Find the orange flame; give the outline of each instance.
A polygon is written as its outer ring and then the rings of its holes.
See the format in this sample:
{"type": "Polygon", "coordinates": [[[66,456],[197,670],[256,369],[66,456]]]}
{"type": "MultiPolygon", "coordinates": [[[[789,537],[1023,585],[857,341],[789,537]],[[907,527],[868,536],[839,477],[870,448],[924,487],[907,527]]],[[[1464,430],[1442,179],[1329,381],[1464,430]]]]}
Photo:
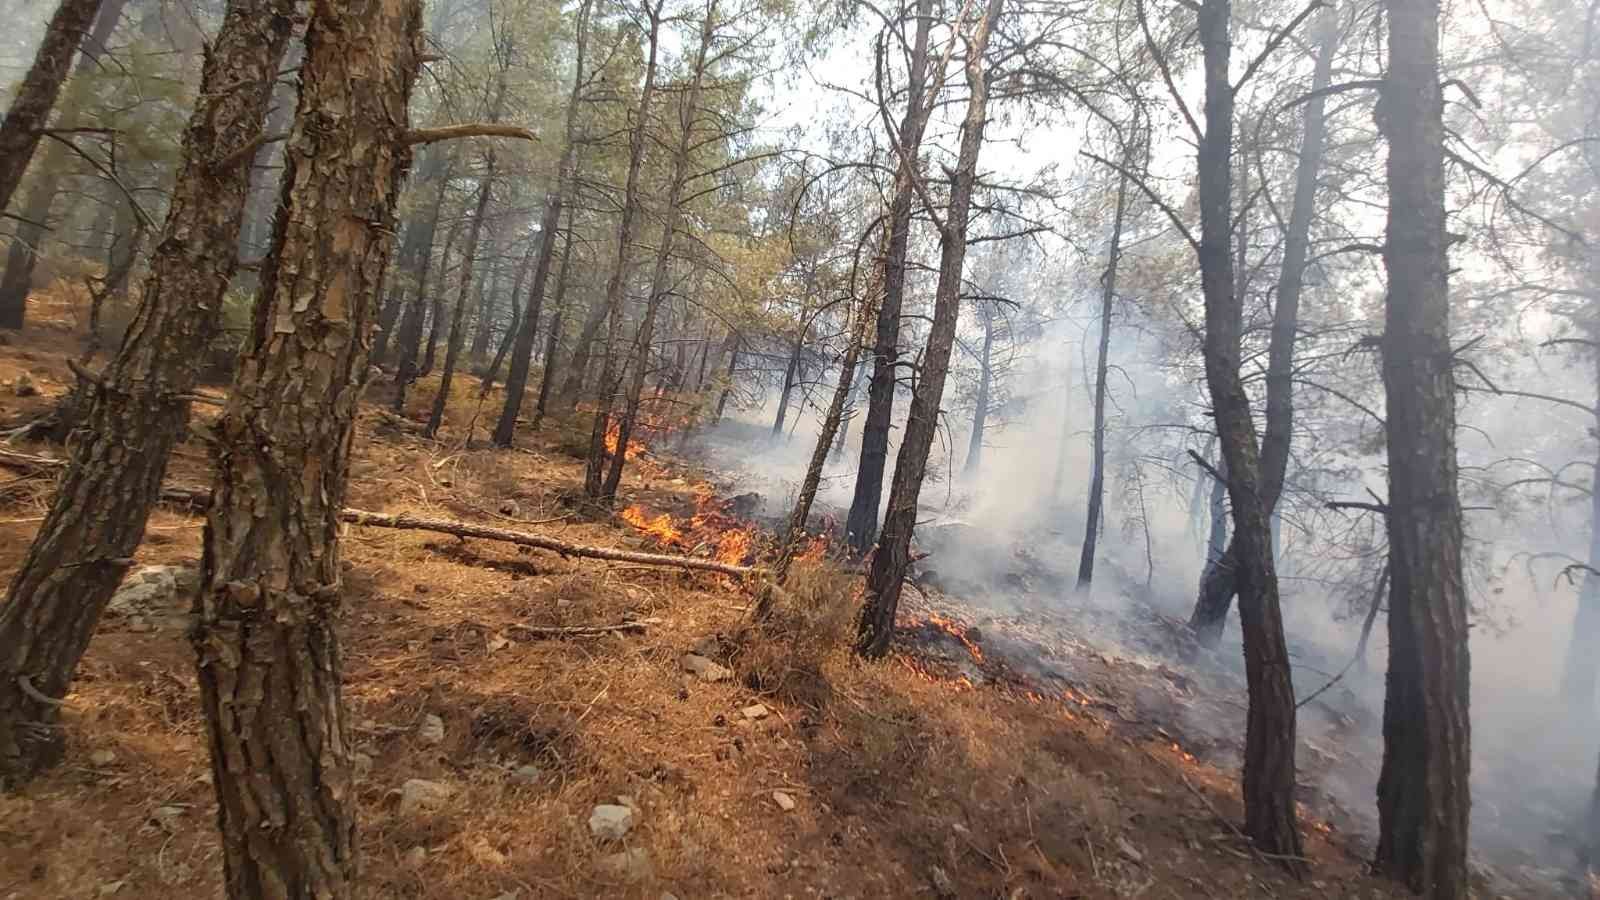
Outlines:
{"type": "Polygon", "coordinates": [[[983,664],[984,658],[982,650],[971,640],[967,636],[967,626],[938,614],[930,612],[928,616],[928,622],[954,637],[963,644],[975,662],[983,664]]]}
{"type": "Polygon", "coordinates": [[[619,515],[623,520],[637,529],[656,538],[661,544],[682,545],[684,538],[683,532],[677,528],[671,515],[664,513],[651,518],[642,507],[635,505],[623,510],[619,515]]]}

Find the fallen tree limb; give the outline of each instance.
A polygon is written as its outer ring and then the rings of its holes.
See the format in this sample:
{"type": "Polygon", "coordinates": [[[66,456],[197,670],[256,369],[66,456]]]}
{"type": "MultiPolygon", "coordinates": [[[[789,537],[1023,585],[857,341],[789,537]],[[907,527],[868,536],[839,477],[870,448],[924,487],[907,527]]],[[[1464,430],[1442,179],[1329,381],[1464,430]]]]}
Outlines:
{"type": "MultiPolygon", "coordinates": [[[[665,566],[714,572],[740,578],[765,573],[764,569],[729,564],[710,559],[622,550],[611,548],[580,545],[541,535],[450,520],[424,518],[403,514],[395,515],[345,508],[340,511],[340,520],[357,525],[404,530],[417,530],[448,534],[463,538],[478,538],[549,550],[566,557],[581,557],[651,566],[665,566]]],[[[53,474],[66,466],[64,460],[25,454],[0,448],[0,464],[32,474],[53,474]]],[[[203,506],[209,503],[209,493],[192,488],[170,487],[162,490],[161,497],[164,501],[203,506]]]]}
{"type": "Polygon", "coordinates": [[[419,530],[499,541],[554,551],[561,555],[658,566],[667,566],[715,572],[741,578],[760,573],[762,569],[727,564],[713,560],[663,554],[656,554],[574,544],[541,535],[447,520],[421,518],[403,514],[391,515],[346,508],[339,513],[342,520],[353,524],[407,530],[419,530]]]}
{"type": "Polygon", "coordinates": [[[662,623],[662,618],[652,618],[629,620],[613,625],[560,626],[534,626],[519,624],[509,625],[508,629],[538,638],[545,637],[572,637],[595,636],[614,633],[644,632],[648,626],[662,623]]]}

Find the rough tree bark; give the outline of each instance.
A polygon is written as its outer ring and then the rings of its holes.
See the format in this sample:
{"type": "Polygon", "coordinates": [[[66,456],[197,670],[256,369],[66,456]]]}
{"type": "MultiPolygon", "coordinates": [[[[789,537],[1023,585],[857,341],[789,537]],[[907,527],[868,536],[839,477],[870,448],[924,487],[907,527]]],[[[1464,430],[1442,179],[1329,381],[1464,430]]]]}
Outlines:
{"type": "Polygon", "coordinates": [[[624,290],[627,278],[635,217],[639,203],[639,182],[656,83],[661,16],[665,0],[644,0],[643,8],[649,23],[647,38],[649,47],[640,99],[634,112],[635,124],[630,136],[629,161],[617,235],[618,252],[615,265],[607,284],[604,303],[607,331],[599,379],[596,389],[596,410],[586,462],[584,490],[587,497],[595,501],[604,500],[604,478],[608,461],[606,438],[611,426],[617,386],[615,356],[623,318],[624,290]]]}
{"type": "Polygon", "coordinates": [[[176,180],[165,226],[151,259],[138,310],[119,349],[90,393],[90,408],[49,511],[0,608],[0,781],[20,782],[58,757],[61,744],[54,705],[39,699],[63,696],[101,614],[140,542],[170,456],[188,421],[187,394],[194,389],[201,350],[216,332],[223,295],[236,266],[235,244],[248,180],[246,165],[216,165],[252,142],[260,132],[272,80],[289,39],[295,0],[235,0],[229,7],[203,68],[200,92],[184,136],[184,162],[176,180]]]}
{"type": "MultiPolygon", "coordinates": [[[[504,447],[511,446],[524,397],[537,334],[539,313],[547,287],[555,252],[556,237],[567,196],[573,189],[576,176],[578,117],[585,81],[584,65],[592,0],[583,0],[578,11],[575,41],[575,74],[565,114],[564,143],[554,186],[547,195],[541,218],[541,242],[532,284],[527,300],[527,309],[517,334],[507,377],[505,401],[493,434],[494,444],[504,447]]],[[[541,412],[547,391],[549,369],[548,355],[540,392],[541,412]]],[[[553,321],[551,334],[555,334],[560,324],[553,321]]],[[[566,240],[570,254],[570,230],[566,240]]]]}
{"type": "Polygon", "coordinates": [[[1127,177],[1119,176],[1106,268],[1102,278],[1101,311],[1094,394],[1091,470],[1086,527],[1081,552],[1076,584],[1079,591],[1091,588],[1103,504],[1105,451],[1105,411],[1111,326],[1126,204],[1127,177]]]}
{"type": "MultiPolygon", "coordinates": [[[[57,98],[72,69],[72,61],[82,39],[89,30],[101,5],[101,0],[63,0],[50,20],[31,67],[24,77],[0,126],[0,213],[6,210],[44,132],[57,98]]],[[[0,311],[0,327],[21,327],[9,323],[8,311],[0,311]]]]}
{"type": "Polygon", "coordinates": [[[1380,831],[1375,867],[1381,873],[1437,900],[1465,900],[1469,895],[1467,866],[1470,756],[1468,609],[1461,557],[1463,534],[1457,475],[1454,361],[1450,340],[1442,108],[1439,62],[1439,0],[1392,0],[1388,4],[1388,72],[1374,116],[1389,148],[1386,170],[1390,201],[1384,256],[1389,279],[1382,350],[1386,406],[1389,492],[1387,516],[1391,573],[1388,670],[1383,727],[1385,747],[1378,788],[1380,831]]]}
{"type": "MultiPolygon", "coordinates": [[[[1319,92],[1328,87],[1339,42],[1338,16],[1331,10],[1322,19],[1311,88],[1312,98],[1305,103],[1303,133],[1290,218],[1286,231],[1268,351],[1266,425],[1262,443],[1262,495],[1270,517],[1276,510],[1287,471],[1293,430],[1293,357],[1298,328],[1298,314],[1310,240],[1310,226],[1315,214],[1318,180],[1325,149],[1325,95],[1319,92]]],[[[1230,543],[1228,551],[1214,560],[1208,558],[1190,625],[1202,645],[1215,647],[1219,642],[1236,587],[1235,577],[1236,555],[1230,543]]]]}
{"type": "Polygon", "coordinates": [[[965,258],[968,222],[978,159],[987,118],[988,85],[984,58],[992,28],[1001,11],[1004,0],[990,0],[967,43],[965,67],[969,96],[945,219],[936,223],[940,237],[940,262],[933,317],[891,485],[888,508],[866,580],[865,603],[858,625],[857,653],[873,659],[886,655],[892,640],[898,601],[910,559],[910,543],[917,515],[919,493],[934,435],[957,324],[962,272],[965,258]]]}
{"type": "Polygon", "coordinates": [[[421,62],[420,0],[344,0],[311,5],[297,114],[288,142],[274,246],[262,270],[255,320],[213,444],[216,472],[204,536],[201,588],[192,635],[209,741],[228,896],[235,898],[349,898],[355,887],[354,791],[336,629],[341,590],[339,524],[357,403],[366,372],[369,335],[393,241],[395,200],[411,160],[405,141],[409,95],[421,62]]]}
{"type": "Polygon", "coordinates": [[[605,505],[613,504],[621,480],[634,427],[636,423],[654,340],[656,319],[670,289],[668,281],[672,249],[680,215],[683,191],[691,175],[689,170],[702,89],[716,26],[716,0],[707,0],[698,46],[690,72],[688,90],[679,107],[678,140],[674,153],[672,174],[662,214],[662,225],[646,307],[635,340],[635,355],[622,415],[618,418],[616,447],[611,456],[599,499],[605,505]]]}
{"type": "Polygon", "coordinates": [[[1198,189],[1202,231],[1198,248],[1205,305],[1205,373],[1227,477],[1234,523],[1234,542],[1249,697],[1242,789],[1246,815],[1245,832],[1260,850],[1282,856],[1285,867],[1298,871],[1301,848],[1295,801],[1295,700],[1282,622],[1255,424],[1241,372],[1243,302],[1236,289],[1230,245],[1232,229],[1232,143],[1234,88],[1229,81],[1231,0],[1203,0],[1198,13],[1198,31],[1203,53],[1205,81],[1204,130],[1198,154],[1198,189]]]}
{"type": "MultiPolygon", "coordinates": [[[[856,552],[863,553],[871,546],[877,534],[899,362],[899,334],[905,281],[906,261],[914,193],[909,183],[895,193],[889,211],[890,235],[884,297],[879,307],[867,408],[862,428],[862,446],[852,502],[846,521],[847,541],[856,552]]],[[[934,18],[932,0],[918,0],[916,30],[907,81],[907,106],[898,131],[900,137],[899,166],[918,156],[929,113],[922,97],[926,89],[929,37],[934,18]]]]}
{"type": "Polygon", "coordinates": [[[567,215],[567,223],[564,233],[560,268],[557,275],[552,315],[548,332],[534,416],[531,425],[534,430],[539,428],[547,411],[566,312],[566,295],[569,284],[569,274],[573,251],[573,239],[575,228],[573,212],[569,209],[567,215]]]}

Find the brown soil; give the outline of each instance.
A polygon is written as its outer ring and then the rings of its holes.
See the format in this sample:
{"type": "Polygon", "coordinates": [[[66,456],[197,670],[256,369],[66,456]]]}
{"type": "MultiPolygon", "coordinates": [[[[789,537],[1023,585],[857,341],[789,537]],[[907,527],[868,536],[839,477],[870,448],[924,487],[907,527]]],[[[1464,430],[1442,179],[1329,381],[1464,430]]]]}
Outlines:
{"type": "MultiPolygon", "coordinates": [[[[724,661],[761,678],[708,683],[680,672],[679,656],[710,635],[735,636],[753,598],[726,577],[572,559],[434,534],[350,527],[343,545],[345,692],[358,750],[373,759],[358,796],[365,897],[887,897],[1390,897],[1340,842],[1308,825],[1312,876],[1298,883],[1247,850],[1228,823],[1240,814],[1233,774],[1193,760],[1173,740],[1140,740],[1115,727],[1113,714],[998,683],[976,687],[907,651],[878,664],[857,664],[846,651],[854,580],[815,567],[799,597],[816,608],[786,611],[779,631],[740,649],[723,642],[724,661]],[[587,830],[590,808],[628,795],[640,811],[624,846],[648,850],[656,877],[626,885],[597,865],[608,852],[587,830]],[[648,632],[569,640],[527,640],[512,625],[614,623],[628,616],[661,618],[648,632]],[[396,789],[413,777],[456,786],[452,803],[434,814],[400,816],[396,789]],[[430,712],[446,722],[442,745],[422,746],[415,727],[430,712]],[[759,701],[771,715],[748,721],[740,710],[759,701]],[[782,812],[772,792],[792,796],[796,809],[782,812]],[[515,775],[525,765],[540,770],[531,783],[515,775]]],[[[181,630],[134,631],[125,620],[106,619],[67,701],[68,762],[0,803],[0,897],[212,897],[220,894],[220,856],[190,648],[181,630]]],[[[512,452],[461,447],[476,404],[476,379],[466,378],[442,442],[423,441],[371,409],[362,416],[348,505],[548,532],[571,542],[654,549],[653,542],[613,517],[591,521],[566,503],[581,485],[581,461],[563,451],[582,429],[556,422],[512,452]]],[[[29,331],[0,347],[0,423],[46,407],[73,379],[63,360],[81,347],[70,316],[34,313],[29,331]],[[26,369],[44,394],[19,401],[8,384],[26,369]]],[[[650,456],[627,477],[622,503],[692,510],[705,478],[681,461],[650,456]]],[[[140,564],[197,559],[202,521],[165,507],[152,517],[140,564]]],[[[49,497],[46,483],[0,508],[0,577],[15,570],[49,497]]],[[[208,466],[203,445],[191,441],[174,462],[168,482],[205,486],[208,466]]],[[[432,398],[427,383],[412,389],[414,418],[432,398]]]]}

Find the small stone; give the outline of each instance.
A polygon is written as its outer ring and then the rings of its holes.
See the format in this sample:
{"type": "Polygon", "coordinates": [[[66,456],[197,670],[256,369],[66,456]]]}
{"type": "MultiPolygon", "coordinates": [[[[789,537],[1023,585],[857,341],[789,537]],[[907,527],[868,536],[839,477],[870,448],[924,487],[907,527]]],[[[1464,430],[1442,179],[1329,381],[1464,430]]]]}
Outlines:
{"type": "Polygon", "coordinates": [[[774,791],[772,794],[772,799],[780,809],[786,812],[793,811],[796,807],[796,802],[791,795],[783,791],[774,791]]]}
{"type": "Polygon", "coordinates": [[[930,878],[936,894],[944,898],[952,898],[958,895],[953,881],[942,867],[935,865],[930,869],[930,878]]]}
{"type": "Polygon", "coordinates": [[[106,749],[91,752],[89,759],[92,765],[99,767],[104,767],[109,766],[116,761],[116,755],[113,751],[106,749]]]}
{"type": "Polygon", "coordinates": [[[763,704],[754,704],[741,710],[742,715],[747,719],[752,721],[764,719],[769,715],[769,711],[763,704]]]}
{"type": "Polygon", "coordinates": [[[111,896],[120,892],[126,883],[126,879],[120,879],[115,881],[103,883],[99,888],[99,896],[111,896]]]}
{"type": "Polygon", "coordinates": [[[25,372],[19,374],[13,383],[12,388],[14,394],[18,397],[31,397],[39,394],[39,389],[34,383],[29,373],[25,372]]]}
{"type": "Polygon", "coordinates": [[[426,862],[428,854],[426,848],[418,846],[412,848],[404,854],[403,859],[404,865],[408,868],[415,869],[422,867],[426,862]]]}
{"type": "Polygon", "coordinates": [[[521,518],[521,512],[520,505],[513,499],[507,499],[500,504],[498,509],[499,515],[509,518],[521,518]]]}
{"type": "Polygon", "coordinates": [[[443,742],[445,735],[445,728],[442,718],[435,714],[426,714],[416,732],[418,741],[425,746],[436,746],[443,742]]]}
{"type": "Polygon", "coordinates": [[[680,664],[684,671],[691,673],[703,680],[713,682],[723,681],[731,678],[733,674],[731,670],[699,654],[690,653],[683,655],[680,659],[680,664]]]}
{"type": "Polygon", "coordinates": [[[654,876],[653,862],[648,851],[643,848],[634,848],[605,856],[599,860],[599,866],[606,874],[631,882],[646,881],[654,876]]]}
{"type": "Polygon", "coordinates": [[[1115,841],[1117,849],[1128,859],[1137,864],[1143,862],[1144,856],[1141,852],[1122,836],[1116,836],[1115,841]]]}
{"type": "Polygon", "coordinates": [[[540,769],[532,765],[523,765],[516,768],[513,772],[511,777],[517,781],[529,784],[535,784],[541,781],[542,777],[542,773],[540,769]]]}
{"type": "Polygon", "coordinates": [[[445,805],[456,792],[454,787],[446,784],[420,779],[410,779],[405,782],[400,789],[399,811],[401,815],[411,815],[422,812],[436,810],[445,805]]]}
{"type": "Polygon", "coordinates": [[[556,609],[563,610],[571,607],[572,603],[569,599],[562,598],[556,600],[555,605],[556,609]]]}
{"type": "Polygon", "coordinates": [[[629,795],[617,795],[616,800],[617,804],[636,811],[640,808],[634,796],[629,795]]]}
{"type": "Polygon", "coordinates": [[[370,774],[373,764],[373,758],[368,754],[361,752],[355,752],[350,757],[353,775],[358,781],[370,774]]]}
{"type": "Polygon", "coordinates": [[[130,632],[137,633],[147,633],[153,631],[153,627],[145,617],[137,615],[129,617],[127,621],[127,628],[130,632]]]}
{"type": "Polygon", "coordinates": [[[591,834],[602,840],[619,840],[630,831],[634,823],[635,812],[632,808],[622,805],[602,804],[594,807],[588,823],[591,834]]]}

